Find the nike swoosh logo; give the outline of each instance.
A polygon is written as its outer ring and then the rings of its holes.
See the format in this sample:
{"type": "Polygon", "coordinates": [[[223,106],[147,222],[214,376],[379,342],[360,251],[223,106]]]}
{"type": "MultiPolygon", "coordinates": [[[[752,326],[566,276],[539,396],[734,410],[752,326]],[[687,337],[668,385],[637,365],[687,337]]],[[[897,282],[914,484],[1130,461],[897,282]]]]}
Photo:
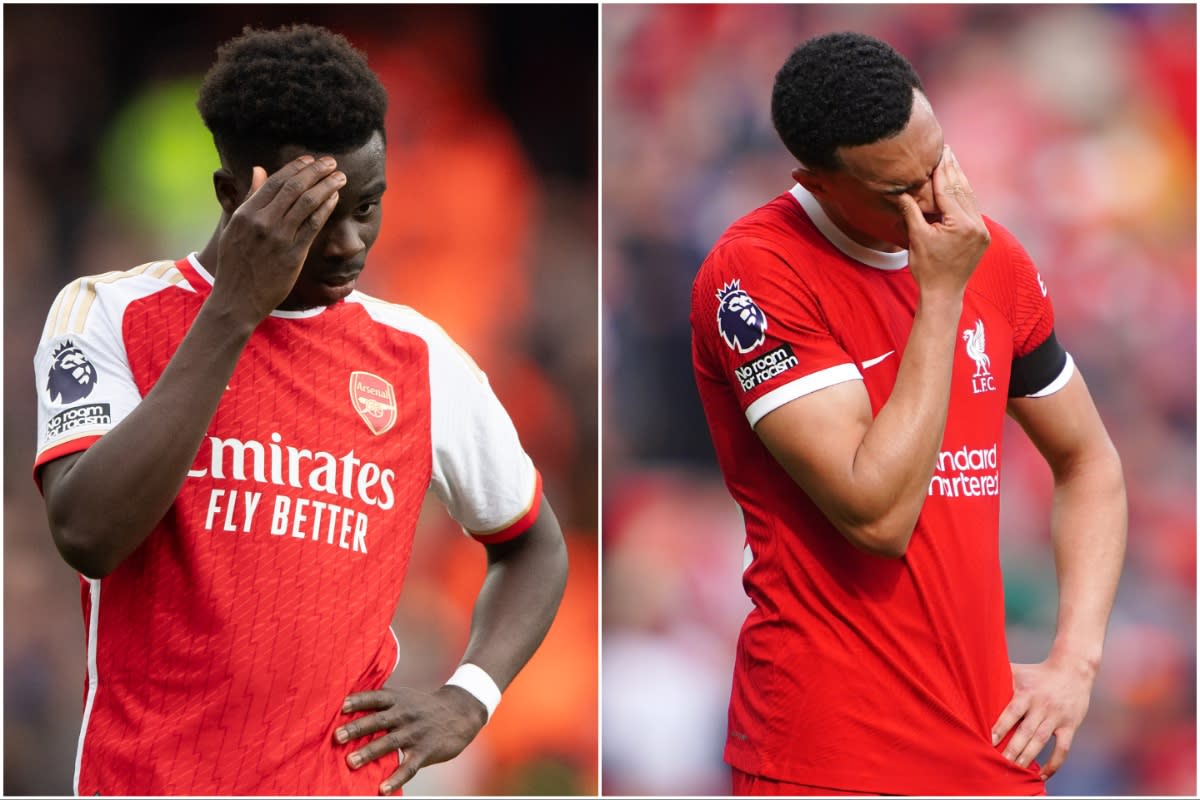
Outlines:
{"type": "Polygon", "coordinates": [[[863,369],[869,368],[883,361],[896,351],[892,350],[885,353],[875,358],[863,362],[862,365],[863,369]]]}

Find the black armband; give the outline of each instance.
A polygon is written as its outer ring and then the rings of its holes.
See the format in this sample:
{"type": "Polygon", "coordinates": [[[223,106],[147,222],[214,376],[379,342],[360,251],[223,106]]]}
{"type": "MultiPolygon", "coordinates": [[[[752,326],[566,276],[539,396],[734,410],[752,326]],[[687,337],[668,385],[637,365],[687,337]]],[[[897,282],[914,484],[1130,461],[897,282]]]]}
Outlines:
{"type": "Polygon", "coordinates": [[[1046,339],[1028,354],[1013,359],[1011,367],[1008,397],[1024,397],[1032,395],[1046,388],[1060,376],[1067,364],[1068,355],[1059,343],[1053,329],[1046,339]]]}

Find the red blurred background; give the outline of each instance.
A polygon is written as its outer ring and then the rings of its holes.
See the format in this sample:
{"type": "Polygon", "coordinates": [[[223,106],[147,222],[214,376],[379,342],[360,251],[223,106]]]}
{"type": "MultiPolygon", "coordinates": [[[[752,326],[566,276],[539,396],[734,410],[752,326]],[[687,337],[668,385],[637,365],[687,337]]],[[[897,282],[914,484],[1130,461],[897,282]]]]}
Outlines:
{"type": "MultiPolygon", "coordinates": [[[[1196,314],[1195,5],[784,5],[605,5],[602,16],[603,310],[603,788],[611,794],[726,794],[730,779],[721,759],[736,635],[749,606],[739,584],[745,531],[716,468],[691,373],[688,314],[691,281],[708,250],[729,223],[790,188],[793,162],[770,126],[769,103],[774,74],[794,48],[811,36],[838,30],[859,30],[888,41],[911,60],[985,211],[1015,233],[1033,256],[1055,300],[1058,338],[1076,358],[1123,459],[1131,504],[1128,555],[1091,707],[1065,766],[1047,785],[1053,795],[1194,794],[1196,790],[1196,314]]],[[[1051,479],[1040,456],[1010,422],[1005,438],[1001,531],[1011,658],[1040,662],[1054,634],[1056,583],[1049,534],[1051,479]]]]}

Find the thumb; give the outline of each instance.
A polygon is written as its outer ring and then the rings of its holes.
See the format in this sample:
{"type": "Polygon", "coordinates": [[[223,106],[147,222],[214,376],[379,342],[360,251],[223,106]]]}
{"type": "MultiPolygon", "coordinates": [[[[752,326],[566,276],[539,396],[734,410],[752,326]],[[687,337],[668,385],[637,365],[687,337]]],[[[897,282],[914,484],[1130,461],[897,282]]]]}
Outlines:
{"type": "Polygon", "coordinates": [[[917,231],[929,227],[917,202],[912,196],[906,193],[899,196],[899,202],[910,236],[911,236],[917,231]]]}
{"type": "Polygon", "coordinates": [[[252,170],[252,177],[250,189],[245,199],[248,199],[255,194],[262,185],[266,182],[267,176],[266,170],[260,166],[254,166],[252,170]]]}

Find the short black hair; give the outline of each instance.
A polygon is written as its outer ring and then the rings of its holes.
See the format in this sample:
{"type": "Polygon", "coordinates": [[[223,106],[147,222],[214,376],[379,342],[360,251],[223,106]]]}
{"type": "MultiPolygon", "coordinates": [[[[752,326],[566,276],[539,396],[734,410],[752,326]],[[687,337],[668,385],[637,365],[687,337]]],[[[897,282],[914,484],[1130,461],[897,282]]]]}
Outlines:
{"type": "Polygon", "coordinates": [[[921,82],[911,64],[887,43],[861,33],[839,32],[816,37],[805,42],[792,53],[776,75],[772,94],[771,111],[773,124],[787,149],[807,168],[835,170],[840,167],[836,152],[837,147],[869,144],[897,134],[907,125],[912,110],[914,89],[923,91],[921,82]]]}
{"type": "Polygon", "coordinates": [[[343,153],[363,146],[377,130],[383,134],[388,101],[386,91],[376,74],[368,67],[365,55],[353,47],[345,37],[318,26],[298,24],[271,30],[244,28],[242,34],[222,45],[200,88],[197,104],[201,117],[213,135],[219,154],[240,168],[265,163],[286,145],[301,145],[320,152],[343,153]]]}

